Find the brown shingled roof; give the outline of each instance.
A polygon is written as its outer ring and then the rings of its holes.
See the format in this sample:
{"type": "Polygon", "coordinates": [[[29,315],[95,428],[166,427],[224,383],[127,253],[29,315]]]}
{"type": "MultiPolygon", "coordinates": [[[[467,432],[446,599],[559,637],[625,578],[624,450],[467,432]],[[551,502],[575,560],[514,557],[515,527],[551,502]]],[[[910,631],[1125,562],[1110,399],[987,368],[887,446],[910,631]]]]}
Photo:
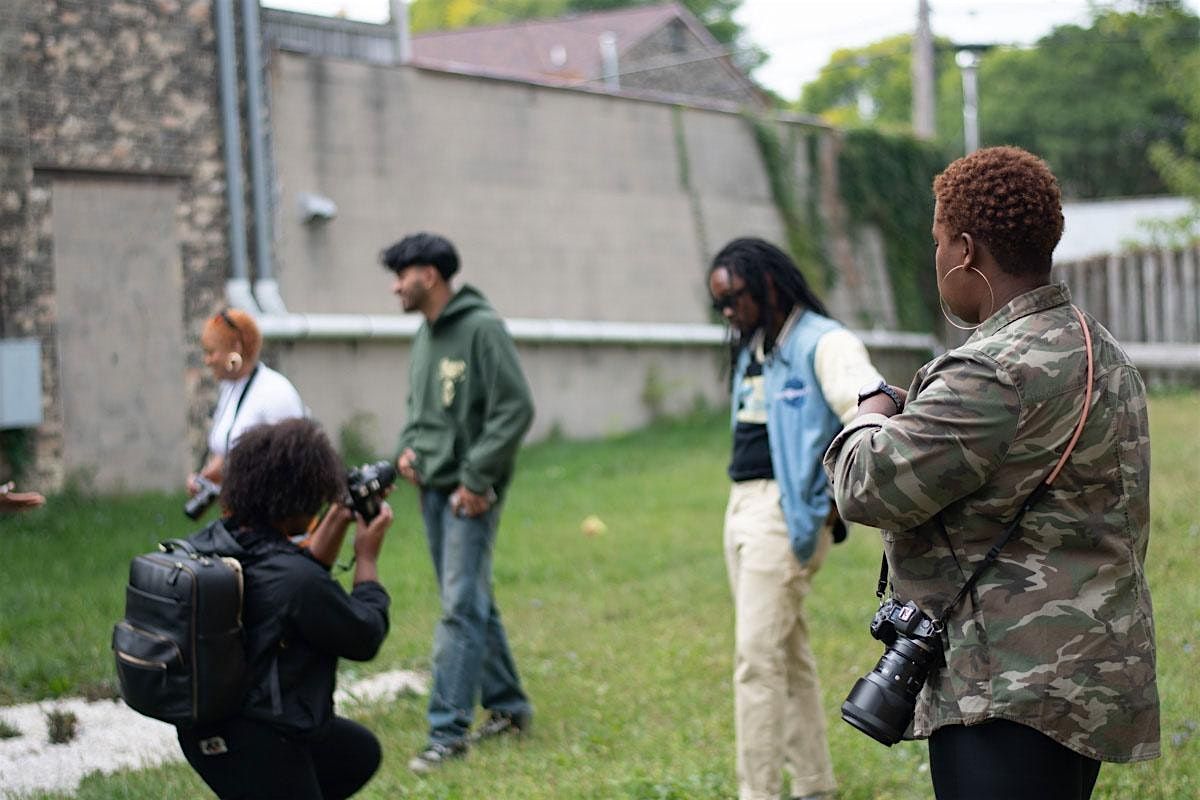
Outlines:
{"type": "Polygon", "coordinates": [[[599,40],[606,33],[615,34],[618,53],[622,53],[674,19],[681,19],[696,36],[717,51],[721,46],[690,12],[676,3],[658,5],[572,15],[564,17],[417,35],[412,38],[413,63],[420,66],[448,69],[482,69],[493,75],[541,83],[575,83],[601,78],[603,70],[599,40]]]}

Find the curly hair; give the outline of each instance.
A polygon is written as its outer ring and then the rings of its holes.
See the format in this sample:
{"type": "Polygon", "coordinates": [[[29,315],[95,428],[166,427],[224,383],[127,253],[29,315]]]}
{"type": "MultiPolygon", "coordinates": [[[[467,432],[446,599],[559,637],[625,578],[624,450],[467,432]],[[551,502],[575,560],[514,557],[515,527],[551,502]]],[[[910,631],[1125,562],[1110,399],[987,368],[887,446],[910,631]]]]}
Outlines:
{"type": "Polygon", "coordinates": [[[325,503],[337,501],[344,492],[345,468],[324,432],[315,421],[304,418],[293,418],[273,424],[256,425],[242,434],[228,454],[220,497],[222,505],[238,524],[256,527],[270,527],[281,521],[301,515],[315,515],[325,503]]]}
{"type": "Polygon", "coordinates": [[[1051,269],[1053,251],[1061,238],[1064,222],[1058,181],[1042,159],[1018,147],[1000,146],[982,149],[955,161],[934,179],[933,189],[937,205],[938,220],[954,234],[968,233],[985,245],[1005,272],[1014,275],[1045,274],[1051,269]]]}

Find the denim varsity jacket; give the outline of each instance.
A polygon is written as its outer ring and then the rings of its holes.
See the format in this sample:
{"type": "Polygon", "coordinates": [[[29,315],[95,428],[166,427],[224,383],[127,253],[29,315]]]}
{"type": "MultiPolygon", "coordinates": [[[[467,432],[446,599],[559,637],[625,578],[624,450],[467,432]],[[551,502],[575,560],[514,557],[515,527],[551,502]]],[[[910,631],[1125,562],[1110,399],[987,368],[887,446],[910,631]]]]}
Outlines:
{"type": "MultiPolygon", "coordinates": [[[[826,400],[814,369],[814,358],[818,342],[824,334],[843,328],[839,323],[810,310],[797,310],[785,323],[773,350],[762,359],[767,417],[767,428],[773,472],[780,489],[782,508],[794,554],[803,564],[813,555],[820,531],[832,507],[828,481],[822,466],[822,455],[843,425],[826,400]]],[[[760,333],[738,354],[733,383],[731,423],[735,427],[739,396],[745,389],[745,374],[750,361],[750,348],[761,347],[760,333]]]]}

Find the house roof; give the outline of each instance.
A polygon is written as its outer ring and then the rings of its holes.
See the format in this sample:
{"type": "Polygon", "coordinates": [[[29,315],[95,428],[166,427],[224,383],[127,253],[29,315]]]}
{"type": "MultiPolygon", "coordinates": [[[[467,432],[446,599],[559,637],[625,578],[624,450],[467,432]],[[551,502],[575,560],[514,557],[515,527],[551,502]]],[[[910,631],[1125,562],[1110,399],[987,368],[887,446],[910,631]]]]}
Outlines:
{"type": "MultiPolygon", "coordinates": [[[[453,70],[485,70],[493,75],[541,83],[576,84],[601,78],[604,71],[599,39],[606,34],[615,34],[618,56],[677,18],[707,47],[719,52],[724,49],[686,8],[673,3],[571,15],[563,17],[416,35],[412,37],[413,63],[419,66],[453,70]]],[[[723,66],[749,87],[753,84],[723,55],[723,66]]]]}

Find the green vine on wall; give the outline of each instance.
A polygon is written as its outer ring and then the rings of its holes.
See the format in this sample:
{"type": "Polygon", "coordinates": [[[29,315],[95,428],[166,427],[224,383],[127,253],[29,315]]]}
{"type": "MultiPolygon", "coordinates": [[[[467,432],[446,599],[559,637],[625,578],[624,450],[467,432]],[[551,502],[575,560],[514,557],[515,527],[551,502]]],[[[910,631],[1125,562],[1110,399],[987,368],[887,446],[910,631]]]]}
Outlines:
{"type": "MultiPolygon", "coordinates": [[[[796,192],[795,165],[797,146],[797,132],[790,126],[786,142],[780,135],[780,124],[748,112],[744,115],[752,127],[762,157],[773,199],[783,222],[788,249],[806,280],[818,295],[825,296],[833,284],[836,275],[827,257],[817,209],[815,185],[807,193],[809,202],[802,206],[796,192]]],[[[806,156],[812,161],[812,147],[806,149],[806,156]]]]}
{"type": "Polygon", "coordinates": [[[853,223],[877,226],[884,240],[885,254],[900,326],[905,330],[933,332],[939,310],[930,230],[933,212],[932,181],[949,161],[939,146],[905,135],[885,133],[872,129],[856,129],[847,132],[839,155],[839,178],[842,198],[853,223]]]}
{"type": "Polygon", "coordinates": [[[703,262],[713,255],[709,248],[707,228],[704,218],[699,194],[691,179],[691,168],[683,116],[683,107],[677,105],[672,108],[672,120],[676,149],[680,186],[687,195],[698,247],[703,262]]]}
{"type": "Polygon", "coordinates": [[[10,479],[20,484],[29,476],[31,468],[34,462],[34,433],[32,429],[20,428],[22,429],[0,429],[0,472],[6,473],[0,482],[10,479]]]}

